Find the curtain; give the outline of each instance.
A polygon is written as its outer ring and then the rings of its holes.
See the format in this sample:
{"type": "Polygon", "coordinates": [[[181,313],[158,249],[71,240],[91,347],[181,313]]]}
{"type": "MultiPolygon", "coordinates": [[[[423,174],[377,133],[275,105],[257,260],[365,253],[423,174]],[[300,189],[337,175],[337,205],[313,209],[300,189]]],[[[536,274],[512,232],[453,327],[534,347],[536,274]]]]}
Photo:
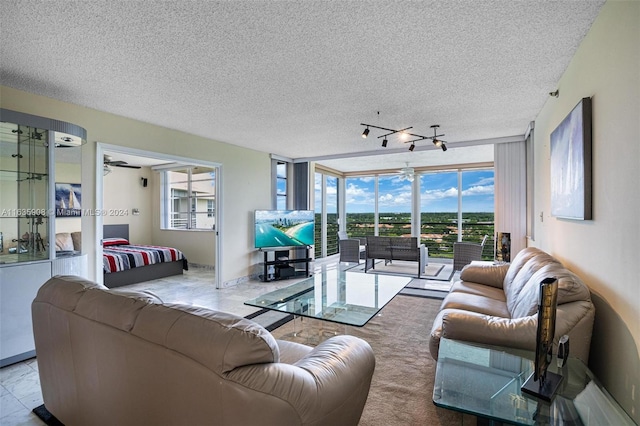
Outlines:
{"type": "Polygon", "coordinates": [[[527,218],[526,213],[527,178],[526,173],[526,148],[525,141],[494,144],[494,162],[495,184],[494,188],[495,204],[495,233],[511,233],[511,260],[521,250],[526,247],[527,218]]]}

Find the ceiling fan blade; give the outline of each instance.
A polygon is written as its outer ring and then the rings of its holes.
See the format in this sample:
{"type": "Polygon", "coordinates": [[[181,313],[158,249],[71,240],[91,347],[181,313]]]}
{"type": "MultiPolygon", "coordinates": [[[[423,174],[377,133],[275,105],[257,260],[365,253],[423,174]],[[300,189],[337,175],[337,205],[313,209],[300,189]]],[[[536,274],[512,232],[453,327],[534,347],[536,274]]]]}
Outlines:
{"type": "Polygon", "coordinates": [[[128,165],[127,163],[123,162],[118,162],[123,164],[112,164],[114,163],[110,164],[113,165],[117,167],[130,168],[135,169],[139,169],[142,167],[140,166],[128,165]]]}

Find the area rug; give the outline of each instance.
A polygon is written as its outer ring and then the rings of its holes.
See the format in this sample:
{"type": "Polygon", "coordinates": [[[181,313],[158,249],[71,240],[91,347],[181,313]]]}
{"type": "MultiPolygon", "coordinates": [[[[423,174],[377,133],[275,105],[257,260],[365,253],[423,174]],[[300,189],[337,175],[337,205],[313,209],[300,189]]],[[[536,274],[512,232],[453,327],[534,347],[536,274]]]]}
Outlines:
{"type": "Polygon", "coordinates": [[[359,425],[364,426],[384,426],[426,425],[441,426],[458,425],[462,424],[462,415],[456,412],[436,407],[432,401],[436,363],[432,358],[429,351],[429,332],[441,302],[433,299],[398,295],[363,327],[353,327],[305,318],[301,321],[289,322],[271,332],[277,338],[315,346],[322,336],[330,336],[336,334],[349,334],[365,339],[372,347],[377,361],[368,398],[359,425]]]}
{"type": "MultiPolygon", "coordinates": [[[[398,275],[416,277],[418,272],[417,262],[395,260],[387,264],[382,260],[376,261],[374,269],[369,269],[367,273],[398,275]]],[[[452,264],[429,262],[421,276],[421,278],[438,281],[450,281],[454,273],[452,264]]],[[[364,273],[364,263],[360,263],[349,270],[364,273]]]]}

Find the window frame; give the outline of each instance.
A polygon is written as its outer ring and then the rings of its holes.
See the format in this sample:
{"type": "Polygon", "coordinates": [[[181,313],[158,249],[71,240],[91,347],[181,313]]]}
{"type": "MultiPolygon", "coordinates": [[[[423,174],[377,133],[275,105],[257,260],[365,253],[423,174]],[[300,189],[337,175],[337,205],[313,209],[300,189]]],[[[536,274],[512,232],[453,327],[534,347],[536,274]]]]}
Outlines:
{"type": "Polygon", "coordinates": [[[218,168],[212,167],[209,173],[214,175],[209,179],[194,178],[193,169],[198,166],[187,165],[177,168],[164,170],[160,171],[160,176],[162,192],[160,199],[161,229],[166,230],[195,231],[215,231],[217,219],[215,209],[215,203],[218,173],[218,168]],[[188,211],[183,212],[174,210],[175,198],[173,192],[185,190],[172,187],[172,182],[169,176],[173,172],[186,172],[186,198],[185,202],[188,207],[188,211]],[[206,208],[202,211],[198,211],[197,207],[199,198],[203,198],[193,189],[194,182],[211,182],[213,198],[207,199],[206,208]],[[199,215],[206,215],[207,218],[213,218],[213,225],[210,227],[198,227],[198,221],[197,219],[199,215]],[[185,227],[175,227],[175,221],[180,217],[173,217],[187,214],[185,227]]]}

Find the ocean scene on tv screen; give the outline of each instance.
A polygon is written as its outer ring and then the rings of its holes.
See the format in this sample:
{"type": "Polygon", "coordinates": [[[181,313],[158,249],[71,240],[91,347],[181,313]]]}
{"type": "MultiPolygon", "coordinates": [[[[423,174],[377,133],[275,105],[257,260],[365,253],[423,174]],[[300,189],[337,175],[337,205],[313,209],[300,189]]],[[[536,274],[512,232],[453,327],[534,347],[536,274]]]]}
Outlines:
{"type": "Polygon", "coordinates": [[[314,244],[314,212],[305,210],[294,210],[290,211],[280,210],[255,210],[255,248],[278,247],[309,246],[314,244]]]}

